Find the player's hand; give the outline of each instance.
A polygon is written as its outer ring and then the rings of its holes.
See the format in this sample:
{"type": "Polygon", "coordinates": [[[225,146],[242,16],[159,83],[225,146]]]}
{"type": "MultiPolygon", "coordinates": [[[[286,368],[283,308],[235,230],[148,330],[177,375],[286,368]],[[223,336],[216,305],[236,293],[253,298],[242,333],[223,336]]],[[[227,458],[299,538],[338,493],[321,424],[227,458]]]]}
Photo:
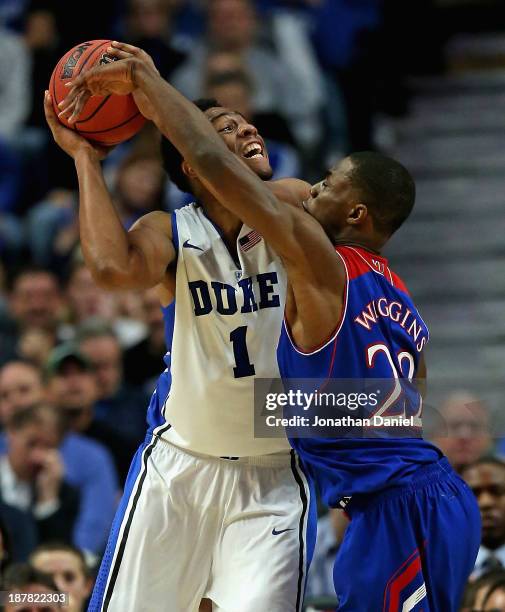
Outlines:
{"type": "Polygon", "coordinates": [[[151,119],[153,115],[153,109],[145,95],[138,90],[135,80],[136,69],[141,65],[157,75],[159,74],[151,57],[143,50],[135,46],[113,41],[107,49],[107,54],[119,60],[105,65],[97,66],[79,75],[65,85],[69,88],[69,92],[63,101],[59,103],[59,117],[66,117],[68,122],[72,123],[77,120],[89,98],[95,95],[103,96],[112,94],[121,95],[133,94],[140,111],[146,118],[151,119]]]}
{"type": "MultiPolygon", "coordinates": [[[[141,49],[129,44],[113,41],[107,49],[108,55],[120,59],[127,59],[134,58],[159,75],[159,71],[157,69],[151,56],[141,49]]],[[[155,110],[145,93],[137,87],[132,93],[135,102],[141,113],[147,119],[152,121],[155,116],[155,110]]]]}
{"type": "Polygon", "coordinates": [[[60,123],[54,111],[50,94],[46,91],[44,97],[44,110],[46,119],[55,141],[64,151],[74,159],[79,152],[86,151],[94,155],[99,159],[105,158],[111,148],[93,144],[74,131],[66,127],[60,123]]]}

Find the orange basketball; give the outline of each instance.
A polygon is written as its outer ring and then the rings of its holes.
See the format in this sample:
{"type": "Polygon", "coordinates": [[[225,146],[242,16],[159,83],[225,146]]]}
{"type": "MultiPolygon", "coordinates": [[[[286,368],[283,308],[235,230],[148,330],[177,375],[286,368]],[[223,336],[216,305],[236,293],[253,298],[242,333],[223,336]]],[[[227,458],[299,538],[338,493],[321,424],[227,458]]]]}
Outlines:
{"type": "MultiPolygon", "coordinates": [[[[134,136],[145,123],[145,119],[141,114],[136,105],[132,96],[107,95],[109,96],[93,96],[86,103],[77,121],[73,124],[68,124],[65,118],[59,119],[65,126],[75,130],[87,139],[108,146],[118,144],[134,136]]],[[[68,88],[64,85],[83,71],[88,70],[94,66],[115,61],[112,57],[107,54],[106,49],[110,44],[111,40],[93,40],[76,45],[63,56],[56,66],[51,76],[49,88],[55,112],[58,113],[57,106],[68,93],[68,88]]]]}

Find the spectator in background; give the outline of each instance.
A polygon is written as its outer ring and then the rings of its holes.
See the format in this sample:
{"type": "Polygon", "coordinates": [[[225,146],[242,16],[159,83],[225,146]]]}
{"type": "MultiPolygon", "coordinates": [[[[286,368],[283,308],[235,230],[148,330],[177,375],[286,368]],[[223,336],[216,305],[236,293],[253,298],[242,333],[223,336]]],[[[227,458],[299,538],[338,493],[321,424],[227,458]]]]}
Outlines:
{"type": "MultiPolygon", "coordinates": [[[[67,481],[79,491],[80,501],[79,512],[76,520],[73,537],[74,544],[84,551],[92,563],[104,548],[109,529],[115,512],[117,494],[119,490],[115,469],[109,451],[101,444],[77,433],[66,431],[59,448],[63,461],[67,481]],[[100,505],[96,506],[99,499],[100,505]]],[[[6,364],[0,373],[0,408],[3,415],[8,416],[33,405],[46,397],[46,390],[40,369],[28,363],[19,361],[6,364]]],[[[0,436],[0,452],[5,451],[5,437],[0,436]]],[[[16,560],[26,560],[26,554],[16,558],[16,560]]]]}
{"type": "Polygon", "coordinates": [[[154,390],[156,381],[162,371],[166,367],[163,358],[166,352],[164,320],[156,287],[152,288],[142,294],[143,317],[148,329],[148,336],[124,352],[124,376],[129,383],[143,388],[145,392],[151,394],[154,390]]]}
{"type": "Polygon", "coordinates": [[[7,142],[14,142],[19,131],[28,115],[31,96],[30,73],[30,58],[29,53],[22,39],[11,31],[7,30],[0,23],[0,81],[1,85],[0,92],[0,140],[7,142]]]}
{"type": "Polygon", "coordinates": [[[492,589],[494,584],[502,582],[505,577],[505,570],[499,568],[488,571],[477,579],[470,580],[467,584],[461,606],[461,612],[482,612],[483,608],[483,604],[487,597],[488,592],[492,589]]]}
{"type": "MultiPolygon", "coordinates": [[[[20,603],[11,603],[8,595],[25,594],[41,595],[46,596],[50,594],[58,594],[59,592],[52,578],[46,574],[35,569],[29,564],[15,564],[7,569],[4,580],[4,589],[6,593],[4,612],[41,612],[41,605],[37,601],[36,603],[24,602],[20,608],[20,603]]],[[[43,612],[58,612],[64,609],[60,602],[48,602],[44,605],[43,612]]]]}
{"type": "Polygon", "coordinates": [[[80,550],[72,546],[56,542],[52,542],[37,547],[30,556],[30,562],[35,569],[51,576],[60,591],[69,595],[69,602],[65,609],[69,612],[83,612],[86,608],[86,602],[92,590],[93,582],[83,554],[80,550]]]}
{"type": "Polygon", "coordinates": [[[15,412],[6,423],[7,452],[0,458],[0,497],[4,503],[30,515],[35,521],[39,543],[54,539],[71,542],[79,505],[79,494],[65,479],[62,459],[58,448],[62,435],[61,425],[52,408],[45,406],[38,406],[15,412]]]}
{"type": "Polygon", "coordinates": [[[31,362],[18,360],[6,363],[0,371],[0,421],[3,426],[13,414],[21,409],[42,403],[45,399],[45,392],[40,368],[31,362]]]}
{"type": "Polygon", "coordinates": [[[113,293],[104,290],[97,285],[85,263],[79,258],[75,258],[73,262],[66,280],[66,294],[68,306],[68,312],[65,324],[62,328],[62,336],[67,340],[73,340],[78,326],[89,318],[98,317],[111,321],[115,318],[116,310],[116,305],[113,293]]]}
{"type": "Polygon", "coordinates": [[[149,212],[163,208],[164,176],[158,157],[135,156],[129,156],[120,163],[115,179],[114,202],[118,213],[125,228],[129,229],[137,219],[149,212]]]}
{"type": "Polygon", "coordinates": [[[16,274],[12,282],[9,298],[9,310],[10,320],[4,331],[2,341],[2,353],[0,357],[0,365],[11,359],[18,357],[32,358],[40,363],[45,358],[48,349],[56,343],[58,326],[62,309],[63,302],[59,284],[57,277],[50,271],[34,267],[27,267],[16,274]]]}
{"type": "MultiPolygon", "coordinates": [[[[101,553],[105,543],[116,506],[116,496],[119,489],[116,472],[109,451],[101,444],[76,433],[66,431],[59,448],[63,461],[67,481],[79,491],[80,501],[79,511],[75,525],[73,537],[73,543],[86,552],[88,558],[92,561],[101,553]],[[96,506],[99,498],[100,505],[96,506]]],[[[46,391],[41,370],[30,364],[23,362],[12,362],[5,365],[0,374],[0,406],[3,415],[9,415],[32,406],[41,399],[46,399],[46,391]]],[[[6,446],[4,437],[0,436],[0,452],[5,450],[6,446]]],[[[26,560],[26,556],[16,560],[26,560]]]]}
{"type": "Polygon", "coordinates": [[[71,190],[58,188],[50,191],[46,194],[42,201],[38,202],[26,215],[26,227],[27,239],[33,259],[37,265],[51,269],[61,277],[62,273],[68,266],[79,239],[77,207],[77,193],[71,190]]]}
{"type": "Polygon", "coordinates": [[[496,612],[505,610],[505,572],[502,576],[490,585],[483,599],[482,606],[482,612],[496,612]]]}
{"type": "Polygon", "coordinates": [[[206,59],[210,53],[221,51],[237,56],[244,64],[253,84],[254,94],[252,104],[255,112],[272,112],[280,114],[287,120],[299,146],[304,147],[313,143],[307,143],[305,136],[306,125],[312,123],[319,110],[312,105],[311,96],[306,95],[304,81],[270,49],[265,45],[260,44],[257,37],[258,23],[253,3],[249,0],[212,0],[208,3],[207,18],[207,30],[205,40],[194,44],[188,59],[174,74],[171,80],[175,87],[191,99],[201,98],[205,89],[206,67],[206,59]]]}
{"type": "Polygon", "coordinates": [[[95,418],[95,405],[99,396],[98,385],[92,365],[86,356],[72,343],[65,343],[53,350],[49,357],[46,367],[48,383],[48,398],[62,413],[68,421],[69,430],[93,439],[101,443],[111,452],[121,483],[125,480],[132,457],[137,447],[122,436],[113,428],[95,418]]]}
{"type": "Polygon", "coordinates": [[[473,577],[477,577],[496,567],[505,568],[505,462],[495,458],[483,458],[465,467],[462,472],[462,476],[473,491],[477,499],[482,519],[482,543],[477,556],[473,577]]]}
{"type": "Polygon", "coordinates": [[[40,99],[48,85],[49,77],[60,58],[66,50],[61,47],[59,34],[54,12],[42,3],[32,2],[25,16],[23,34],[26,47],[30,55],[30,80],[32,87],[27,125],[39,128],[46,128],[43,110],[40,99]]]}
{"type": "Polygon", "coordinates": [[[128,11],[125,18],[126,26],[123,38],[131,43],[145,50],[153,59],[156,66],[160,73],[165,79],[169,80],[173,72],[184,60],[186,55],[171,43],[172,20],[175,3],[171,0],[130,0],[128,4],[128,11]]]}
{"type": "MultiPolygon", "coordinates": [[[[91,318],[99,318],[106,321],[112,326],[120,341],[122,347],[128,347],[145,337],[146,331],[145,325],[137,317],[131,316],[121,308],[123,302],[127,294],[114,294],[99,287],[96,283],[79,253],[74,259],[66,283],[66,294],[68,306],[67,318],[65,323],[59,328],[59,335],[66,341],[75,339],[76,328],[91,318]]],[[[133,297],[130,292],[127,297],[133,297]]]]}
{"type": "Polygon", "coordinates": [[[15,215],[22,184],[22,159],[17,147],[23,124],[29,112],[31,89],[29,74],[30,70],[30,55],[21,37],[6,29],[0,22],[0,214],[0,254],[11,259],[18,255],[23,243],[22,227],[15,215]]]}
{"type": "MultiPolygon", "coordinates": [[[[72,266],[72,259],[79,242],[78,209],[78,196],[74,190],[58,188],[49,191],[28,213],[26,226],[27,238],[33,257],[37,264],[51,269],[61,276],[72,266]]],[[[113,178],[114,186],[114,203],[123,224],[127,230],[142,214],[163,208],[164,176],[158,159],[155,155],[134,154],[125,156],[120,162],[113,178]]]]}
{"type": "Polygon", "coordinates": [[[491,452],[492,446],[488,408],[478,397],[466,392],[456,392],[447,397],[438,410],[436,423],[432,434],[431,439],[444,453],[456,471],[461,471],[465,466],[474,462],[483,456],[491,452]]]}
{"type": "Polygon", "coordinates": [[[146,411],[149,399],[148,395],[138,388],[133,387],[124,381],[122,364],[123,354],[118,338],[110,325],[103,321],[95,319],[90,319],[78,328],[76,340],[80,349],[92,365],[97,382],[98,394],[98,399],[94,407],[95,418],[120,434],[135,447],[144,440],[146,433],[146,411]]]}

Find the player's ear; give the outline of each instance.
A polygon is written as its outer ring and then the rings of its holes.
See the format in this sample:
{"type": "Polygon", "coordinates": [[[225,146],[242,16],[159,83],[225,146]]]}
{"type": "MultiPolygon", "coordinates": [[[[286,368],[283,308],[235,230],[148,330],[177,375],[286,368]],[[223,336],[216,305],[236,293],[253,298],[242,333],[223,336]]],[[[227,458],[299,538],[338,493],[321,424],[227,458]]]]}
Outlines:
{"type": "Polygon", "coordinates": [[[349,211],[347,219],[348,223],[352,225],[359,225],[363,223],[367,219],[368,215],[368,210],[366,205],[358,202],[358,203],[352,205],[351,209],[349,211]]]}
{"type": "Polygon", "coordinates": [[[186,161],[182,161],[182,169],[185,175],[192,179],[196,178],[197,176],[196,172],[193,169],[186,161]]]}

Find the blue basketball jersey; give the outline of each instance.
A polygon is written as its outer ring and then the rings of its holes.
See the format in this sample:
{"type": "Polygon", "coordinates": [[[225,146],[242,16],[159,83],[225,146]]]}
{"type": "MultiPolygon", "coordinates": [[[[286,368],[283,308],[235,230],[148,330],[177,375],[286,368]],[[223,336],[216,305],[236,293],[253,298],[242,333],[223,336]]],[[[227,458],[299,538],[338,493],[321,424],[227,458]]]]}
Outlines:
{"type": "MultiPolygon", "coordinates": [[[[309,353],[299,350],[291,338],[286,323],[282,328],[278,349],[279,368],[283,379],[407,379],[415,378],[422,352],[429,338],[428,329],[418,312],[401,279],[390,270],[386,259],[360,248],[344,246],[336,248],[337,255],[341,258],[346,270],[347,277],[342,316],[335,334],[325,345],[309,353]]],[[[387,487],[408,484],[418,467],[438,461],[443,456],[436,447],[419,437],[396,438],[389,436],[381,438],[354,437],[324,438],[311,437],[291,438],[290,442],[299,454],[318,484],[323,500],[330,506],[337,506],[343,497],[377,492],[387,487]]],[[[413,401],[406,411],[406,416],[420,420],[421,398],[415,390],[418,401],[413,401]]],[[[378,407],[384,417],[388,416],[388,406],[378,407]]]]}

